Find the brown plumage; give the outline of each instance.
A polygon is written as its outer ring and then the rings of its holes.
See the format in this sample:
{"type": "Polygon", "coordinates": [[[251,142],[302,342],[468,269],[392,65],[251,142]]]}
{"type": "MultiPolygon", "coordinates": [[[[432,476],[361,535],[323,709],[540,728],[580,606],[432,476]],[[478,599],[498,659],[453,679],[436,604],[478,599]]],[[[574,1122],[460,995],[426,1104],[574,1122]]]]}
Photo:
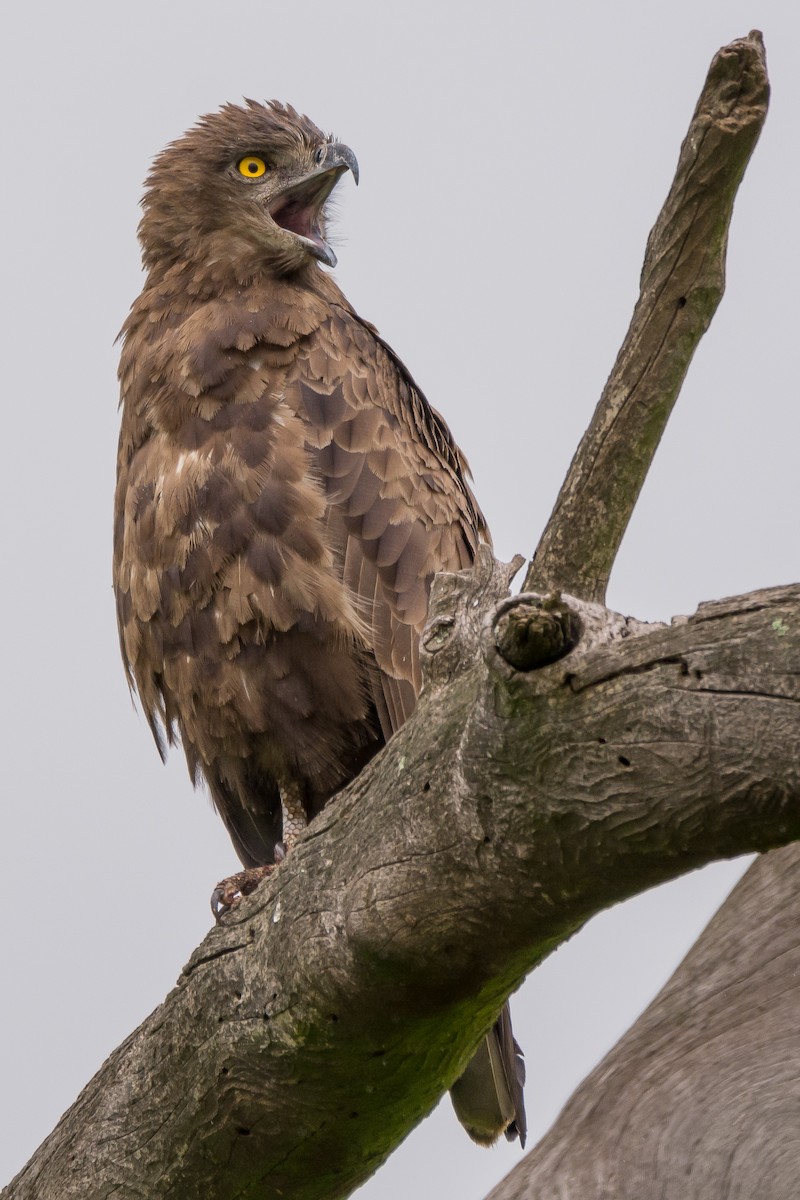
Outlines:
{"type": "MultiPolygon", "coordinates": [[[[179,736],[194,780],[204,779],[245,867],[271,865],[290,818],[311,819],[366,763],[411,713],[419,687],[418,643],[434,572],[468,567],[487,528],[467,482],[467,465],[444,423],[375,329],[357,315],[320,263],[336,264],[325,236],[324,203],[341,174],[358,168],[353,153],[286,106],[249,102],[209,115],[157,157],[148,180],[140,232],[147,279],[126,323],[120,368],[122,416],[115,511],[114,576],[123,659],[161,750],[179,736]]],[[[509,1125],[524,1132],[516,1052],[508,1028],[503,1057],[517,1095],[516,1127],[506,1111],[487,1134],[479,1117],[471,1131],[483,1139],[509,1125]]]]}

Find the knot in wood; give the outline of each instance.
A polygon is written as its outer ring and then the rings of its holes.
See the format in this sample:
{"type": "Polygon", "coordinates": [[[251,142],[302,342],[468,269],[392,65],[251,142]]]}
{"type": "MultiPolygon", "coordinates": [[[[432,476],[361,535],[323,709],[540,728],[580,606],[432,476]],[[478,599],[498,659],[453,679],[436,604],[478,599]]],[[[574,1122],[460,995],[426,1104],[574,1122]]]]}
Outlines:
{"type": "Polygon", "coordinates": [[[439,616],[429,623],[423,632],[422,644],[429,654],[435,654],[450,640],[456,620],[453,616],[439,616]]]}
{"type": "Polygon", "coordinates": [[[560,596],[556,595],[541,599],[535,599],[529,596],[516,598],[504,607],[494,626],[495,645],[502,658],[518,671],[530,671],[551,664],[569,653],[578,642],[580,635],[580,624],[576,614],[563,602],[560,596]]]}

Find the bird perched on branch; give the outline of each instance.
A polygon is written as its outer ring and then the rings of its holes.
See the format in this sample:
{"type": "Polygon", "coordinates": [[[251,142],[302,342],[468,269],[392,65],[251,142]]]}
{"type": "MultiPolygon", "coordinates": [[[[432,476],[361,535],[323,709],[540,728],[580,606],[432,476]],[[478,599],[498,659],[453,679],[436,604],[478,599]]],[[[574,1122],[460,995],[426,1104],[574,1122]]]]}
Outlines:
{"type": "MultiPolygon", "coordinates": [[[[248,101],[207,116],[157,157],[148,178],[139,233],[148,277],[124,327],[120,371],[122,416],[115,509],[114,578],[123,659],[160,749],[180,737],[194,781],[205,781],[245,870],[216,888],[213,904],[221,912],[271,870],[304,827],[386,742],[412,712],[420,684],[418,646],[434,572],[468,567],[487,529],[467,481],[468,467],[443,420],[372,325],[358,316],[322,266],[337,262],[326,236],[325,203],[343,173],[359,176],[355,154],[289,107],[248,101]]],[[[469,1132],[480,1142],[525,1134],[521,1062],[506,1011],[454,1092],[455,1107],[469,1132]]]]}

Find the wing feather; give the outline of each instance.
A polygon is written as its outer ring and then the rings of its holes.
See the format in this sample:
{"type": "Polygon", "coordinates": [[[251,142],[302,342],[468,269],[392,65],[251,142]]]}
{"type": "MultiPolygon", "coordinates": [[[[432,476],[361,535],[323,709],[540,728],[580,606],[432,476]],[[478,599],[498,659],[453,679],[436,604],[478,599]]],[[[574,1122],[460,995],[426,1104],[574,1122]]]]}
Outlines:
{"type": "Polygon", "coordinates": [[[340,305],[334,308],[332,317],[318,329],[312,350],[299,358],[294,395],[287,389],[287,402],[294,403],[308,426],[307,441],[316,473],[322,478],[330,506],[326,522],[334,553],[340,563],[343,580],[368,631],[364,652],[369,684],[385,736],[397,730],[412,712],[420,685],[418,641],[426,616],[431,578],[438,570],[459,570],[472,563],[478,543],[489,538],[485,524],[469,485],[469,468],[441,417],[429,404],[402,363],[371,326],[340,305]]]}

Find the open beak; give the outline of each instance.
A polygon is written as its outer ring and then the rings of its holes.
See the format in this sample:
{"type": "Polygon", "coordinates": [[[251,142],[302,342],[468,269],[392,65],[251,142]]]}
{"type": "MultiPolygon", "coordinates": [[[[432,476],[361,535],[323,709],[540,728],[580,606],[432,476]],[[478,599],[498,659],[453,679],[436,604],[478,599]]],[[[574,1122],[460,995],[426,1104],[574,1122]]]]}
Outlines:
{"type": "Polygon", "coordinates": [[[324,205],[341,175],[350,170],[357,185],[359,178],[359,171],[356,157],[350,148],[340,143],[328,143],[318,151],[319,167],[315,170],[293,183],[272,199],[269,205],[270,215],[277,225],[292,233],[307,244],[310,252],[319,260],[332,268],[337,264],[336,256],[321,234],[321,216],[324,205]]]}

